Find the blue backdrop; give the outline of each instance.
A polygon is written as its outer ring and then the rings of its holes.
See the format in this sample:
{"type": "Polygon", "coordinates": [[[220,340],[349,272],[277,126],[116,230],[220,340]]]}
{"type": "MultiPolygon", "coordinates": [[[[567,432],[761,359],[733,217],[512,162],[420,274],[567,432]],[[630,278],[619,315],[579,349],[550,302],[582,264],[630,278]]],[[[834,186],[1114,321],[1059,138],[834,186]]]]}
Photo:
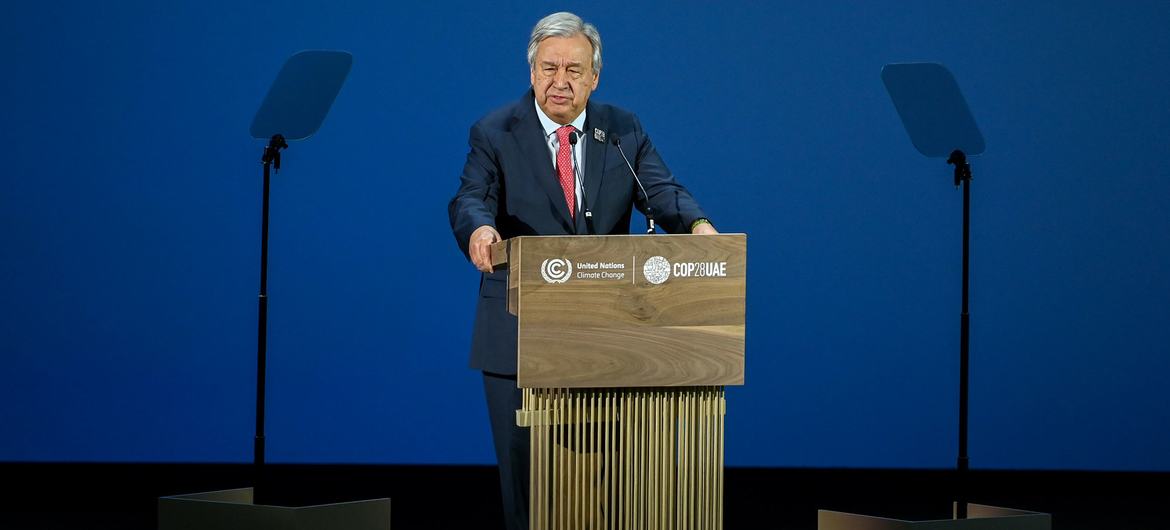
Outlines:
{"type": "Polygon", "coordinates": [[[465,366],[478,275],[458,251],[448,229],[445,204],[456,188],[471,122],[527,89],[525,49],[531,24],[550,11],[571,9],[599,26],[605,46],[600,88],[593,97],[637,111],[664,157],[723,230],[749,233],[748,385],[729,391],[727,462],[731,465],[949,467],[956,452],[961,197],[944,162],[916,154],[878,77],[885,62],[939,61],[953,70],[987,139],[987,154],[973,159],[971,456],[975,468],[1170,470],[1170,402],[1163,393],[1170,370],[1170,219],[1162,207],[1170,196],[1170,5],[1162,1],[1093,2],[611,2],[289,2],[23,2],[6,5],[0,18],[0,349],[0,461],[248,461],[251,455],[262,142],[247,137],[250,119],[286,56],[301,49],[345,49],[356,56],[351,75],[318,135],[289,147],[271,196],[269,459],[276,462],[491,463],[493,459],[479,376],[465,366]]]}

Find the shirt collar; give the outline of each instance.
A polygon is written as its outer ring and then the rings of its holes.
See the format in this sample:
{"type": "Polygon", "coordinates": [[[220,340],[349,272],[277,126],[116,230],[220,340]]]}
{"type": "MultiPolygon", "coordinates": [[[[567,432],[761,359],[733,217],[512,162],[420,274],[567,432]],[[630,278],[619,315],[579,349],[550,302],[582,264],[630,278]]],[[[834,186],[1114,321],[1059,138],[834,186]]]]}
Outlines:
{"type": "MultiPolygon", "coordinates": [[[[558,124],[546,115],[534,98],[534,105],[536,109],[538,118],[547,137],[555,134],[562,125],[558,124]]],[[[584,123],[586,118],[587,110],[583,110],[581,114],[569,124],[576,128],[579,131],[584,132],[584,123]]]]}

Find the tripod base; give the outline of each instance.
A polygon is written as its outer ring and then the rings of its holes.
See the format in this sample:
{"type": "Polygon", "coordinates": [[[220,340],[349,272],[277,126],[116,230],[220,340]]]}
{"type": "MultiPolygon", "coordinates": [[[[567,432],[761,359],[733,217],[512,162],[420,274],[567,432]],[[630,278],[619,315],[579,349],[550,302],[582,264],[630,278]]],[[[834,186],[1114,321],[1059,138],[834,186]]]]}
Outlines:
{"type": "Polygon", "coordinates": [[[1002,529],[1023,530],[1051,530],[1051,515],[1042,513],[976,504],[968,504],[968,518],[919,521],[910,521],[818,509],[818,530],[998,530],[1002,529]]]}
{"type": "Polygon", "coordinates": [[[238,489],[180,495],[159,498],[158,511],[158,530],[324,530],[338,528],[354,530],[389,530],[391,522],[390,511],[390,498],[377,499],[310,506],[292,507],[253,504],[253,488],[238,489]]]}

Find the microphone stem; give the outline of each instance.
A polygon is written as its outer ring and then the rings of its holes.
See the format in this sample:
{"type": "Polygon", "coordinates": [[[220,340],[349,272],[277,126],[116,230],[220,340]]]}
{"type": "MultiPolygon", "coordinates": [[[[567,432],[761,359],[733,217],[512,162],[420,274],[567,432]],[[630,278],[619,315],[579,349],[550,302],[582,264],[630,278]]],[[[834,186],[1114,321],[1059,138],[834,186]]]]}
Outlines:
{"type": "Polygon", "coordinates": [[[584,135],[584,133],[573,132],[570,137],[571,149],[574,177],[577,183],[580,187],[581,214],[584,215],[587,235],[592,235],[594,231],[592,225],[592,213],[589,209],[587,201],[584,179],[579,166],[576,147],[579,140],[578,134],[584,135]]]}
{"type": "Polygon", "coordinates": [[[651,234],[655,232],[655,222],[653,218],[653,213],[648,194],[642,184],[637,174],[621,146],[620,140],[615,134],[613,142],[618,149],[621,155],[636,183],[643,195],[646,209],[647,229],[647,234],[651,234]]]}

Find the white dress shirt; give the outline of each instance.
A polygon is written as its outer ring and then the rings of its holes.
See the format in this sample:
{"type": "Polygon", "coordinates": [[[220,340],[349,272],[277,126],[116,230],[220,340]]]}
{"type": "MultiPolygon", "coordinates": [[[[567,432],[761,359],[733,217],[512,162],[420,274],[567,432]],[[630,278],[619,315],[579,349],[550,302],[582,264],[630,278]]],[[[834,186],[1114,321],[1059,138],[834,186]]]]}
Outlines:
{"type": "MultiPolygon", "coordinates": [[[[585,151],[584,131],[584,124],[587,112],[583,111],[580,115],[569,124],[577,129],[579,136],[577,143],[573,148],[575,152],[575,161],[578,166],[574,174],[576,205],[576,210],[580,211],[582,204],[582,196],[583,190],[582,181],[584,177],[585,151]]],[[[556,168],[556,160],[559,143],[556,132],[562,125],[556,123],[545,114],[538,104],[534,101],[538,117],[546,136],[546,143],[549,149],[551,160],[555,170],[556,168]]]]}

